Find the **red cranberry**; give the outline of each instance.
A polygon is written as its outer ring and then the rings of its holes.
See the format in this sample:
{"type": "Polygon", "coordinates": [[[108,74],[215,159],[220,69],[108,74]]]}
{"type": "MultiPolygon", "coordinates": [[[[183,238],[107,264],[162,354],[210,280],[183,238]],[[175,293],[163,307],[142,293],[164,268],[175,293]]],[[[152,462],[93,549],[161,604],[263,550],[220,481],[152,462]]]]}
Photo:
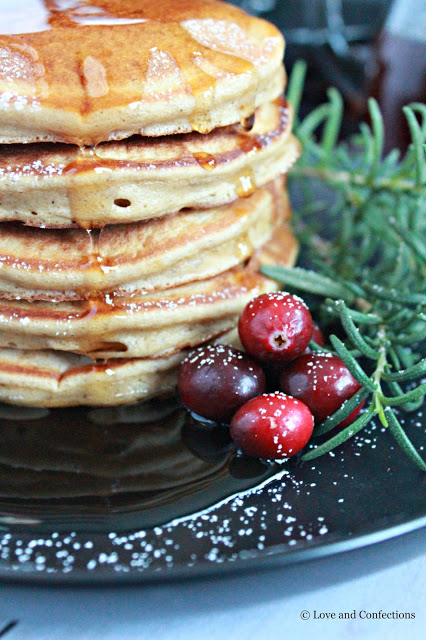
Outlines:
{"type": "MultiPolygon", "coordinates": [[[[319,326],[315,323],[313,325],[313,331],[311,339],[312,340],[319,346],[321,347],[325,347],[325,339],[323,334],[319,326]]],[[[302,355],[312,353],[312,349],[308,346],[304,351],[302,355]]]]}
{"type": "Polygon", "coordinates": [[[313,323],[313,331],[312,335],[311,340],[313,340],[318,346],[325,347],[325,339],[322,331],[318,325],[319,324],[313,323]]]}
{"type": "MultiPolygon", "coordinates": [[[[305,354],[291,363],[281,373],[280,386],[282,391],[300,399],[309,407],[317,423],[321,423],[341,407],[343,403],[352,397],[361,387],[338,356],[323,352],[316,352],[309,354],[305,354]]],[[[364,403],[362,403],[338,426],[346,426],[358,415],[364,403]]]]}
{"type": "Polygon", "coordinates": [[[245,308],[240,316],[238,329],[241,341],[248,353],[262,361],[280,363],[287,362],[296,358],[302,353],[308,345],[312,335],[313,327],[312,317],[305,303],[299,298],[284,292],[264,294],[252,300],[245,308]]]}
{"type": "Polygon", "coordinates": [[[265,377],[261,367],[246,354],[234,348],[223,345],[200,347],[188,355],[182,364],[178,378],[178,387],[181,398],[185,406],[192,412],[205,418],[219,422],[228,422],[237,409],[250,399],[264,392],[266,386],[265,377]]]}
{"type": "Polygon", "coordinates": [[[245,454],[250,456],[271,459],[285,458],[296,454],[306,445],[312,435],[314,419],[307,406],[300,401],[282,393],[273,393],[260,396],[249,401],[239,409],[232,419],[230,430],[231,436],[237,445],[245,454]]]}

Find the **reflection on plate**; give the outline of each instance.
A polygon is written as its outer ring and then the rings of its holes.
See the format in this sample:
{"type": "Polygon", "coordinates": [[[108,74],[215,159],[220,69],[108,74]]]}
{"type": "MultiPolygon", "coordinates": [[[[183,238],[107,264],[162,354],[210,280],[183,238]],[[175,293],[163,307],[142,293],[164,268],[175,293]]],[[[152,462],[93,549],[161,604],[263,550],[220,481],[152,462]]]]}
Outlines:
{"type": "MultiPolygon", "coordinates": [[[[24,580],[87,581],[139,580],[206,573],[255,564],[285,563],[356,546],[426,524],[424,477],[405,459],[384,429],[374,424],[335,452],[303,465],[297,458],[282,464],[269,464],[237,456],[225,429],[199,425],[172,399],[159,402],[112,409],[79,408],[62,410],[20,409],[1,405],[0,462],[0,576],[24,580]]],[[[421,411],[405,419],[409,436],[420,444],[423,421],[421,411]]]]}

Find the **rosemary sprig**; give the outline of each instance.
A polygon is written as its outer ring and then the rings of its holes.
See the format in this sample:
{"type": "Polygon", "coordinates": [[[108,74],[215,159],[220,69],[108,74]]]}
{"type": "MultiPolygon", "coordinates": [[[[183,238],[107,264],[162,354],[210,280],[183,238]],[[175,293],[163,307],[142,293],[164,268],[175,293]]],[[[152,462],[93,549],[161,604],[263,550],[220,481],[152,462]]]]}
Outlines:
{"type": "MultiPolygon", "coordinates": [[[[371,126],[362,123],[359,134],[344,142],[338,142],[343,114],[342,100],[336,89],[329,89],[329,102],[313,111],[301,123],[296,113],[295,130],[303,145],[303,153],[291,176],[291,184],[302,201],[295,216],[296,232],[301,242],[303,259],[313,268],[286,268],[271,266],[262,268],[264,274],[294,289],[314,295],[319,300],[318,311],[325,320],[338,321],[346,338],[330,335],[331,345],[361,385],[360,391],[331,417],[315,428],[314,435],[323,436],[348,416],[362,400],[369,399],[365,412],[353,423],[304,455],[302,459],[311,460],[332,450],[366,427],[375,415],[389,431],[403,451],[419,469],[426,471],[426,465],[408,438],[394,410],[413,411],[421,407],[426,391],[426,361],[424,350],[426,335],[426,159],[426,105],[416,103],[404,108],[412,141],[403,159],[396,150],[383,157],[384,127],[379,107],[373,99],[369,103],[371,126]],[[326,234],[320,209],[312,204],[312,192],[328,203],[326,234]]],[[[306,66],[297,62],[290,78],[288,96],[297,111],[302,96],[306,66]]]]}

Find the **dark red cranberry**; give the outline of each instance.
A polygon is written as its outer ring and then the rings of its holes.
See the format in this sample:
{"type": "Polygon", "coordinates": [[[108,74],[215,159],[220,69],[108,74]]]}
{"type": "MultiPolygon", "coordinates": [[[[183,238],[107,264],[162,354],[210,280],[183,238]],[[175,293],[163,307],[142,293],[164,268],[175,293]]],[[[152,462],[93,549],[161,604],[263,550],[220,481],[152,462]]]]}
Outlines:
{"type": "Polygon", "coordinates": [[[321,347],[325,347],[325,339],[322,331],[318,325],[319,324],[313,323],[313,331],[311,339],[312,340],[319,346],[321,347]]]}
{"type": "Polygon", "coordinates": [[[264,362],[284,363],[294,359],[303,353],[312,336],[313,326],[312,317],[305,303],[299,298],[284,292],[264,294],[252,300],[245,308],[240,316],[238,329],[241,341],[248,353],[264,362]]]}
{"type": "Polygon", "coordinates": [[[223,345],[200,347],[189,354],[182,364],[178,378],[178,389],[184,405],[192,412],[205,418],[219,422],[229,422],[236,410],[250,399],[264,392],[266,386],[265,377],[261,367],[246,354],[232,347],[223,345]]]}
{"type": "MultiPolygon", "coordinates": [[[[357,382],[341,359],[335,355],[323,352],[315,352],[310,354],[306,354],[291,363],[281,373],[280,386],[283,391],[303,401],[310,409],[317,423],[321,423],[341,407],[343,403],[349,399],[360,389],[361,385],[357,382]]],[[[338,426],[346,426],[358,415],[364,403],[362,403],[338,426]]]]}
{"type": "MultiPolygon", "coordinates": [[[[311,339],[312,340],[319,346],[321,347],[325,347],[325,339],[323,334],[319,326],[315,323],[313,325],[313,331],[311,339]]],[[[302,355],[310,353],[312,353],[312,349],[308,346],[304,351],[302,355]]]]}
{"type": "Polygon", "coordinates": [[[295,455],[306,445],[312,435],[314,420],[311,412],[303,402],[281,393],[273,393],[260,396],[249,401],[238,410],[232,420],[230,430],[231,436],[237,445],[246,455],[269,459],[285,458],[295,455]]]}

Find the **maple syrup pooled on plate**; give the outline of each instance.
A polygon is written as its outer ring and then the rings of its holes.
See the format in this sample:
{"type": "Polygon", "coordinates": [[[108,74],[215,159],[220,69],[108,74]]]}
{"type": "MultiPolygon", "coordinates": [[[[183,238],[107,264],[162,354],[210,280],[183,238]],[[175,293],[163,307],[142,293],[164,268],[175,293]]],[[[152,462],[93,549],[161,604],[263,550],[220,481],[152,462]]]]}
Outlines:
{"type": "MultiPolygon", "coordinates": [[[[84,505],[89,498],[96,499],[100,508],[104,498],[115,496],[116,507],[125,506],[128,493],[132,494],[134,503],[146,508],[182,497],[195,490],[205,488],[225,472],[227,457],[226,451],[213,463],[207,463],[191,453],[181,439],[181,429],[190,417],[173,397],[152,403],[125,406],[112,409],[92,409],[85,407],[69,409],[41,410],[0,405],[0,413],[8,429],[1,437],[0,467],[7,470],[8,480],[3,483],[0,491],[2,500],[22,497],[26,499],[51,500],[55,498],[84,505]],[[32,480],[31,489],[27,484],[30,476],[32,480]]],[[[108,509],[107,501],[103,506],[108,509]]]]}
{"type": "Polygon", "coordinates": [[[86,407],[53,410],[0,405],[0,416],[5,427],[0,434],[0,469],[3,479],[0,489],[0,525],[2,519],[41,527],[69,528],[71,518],[73,528],[90,524],[91,530],[105,526],[104,516],[108,517],[108,525],[120,529],[120,513],[134,514],[134,526],[155,526],[163,521],[205,508],[236,491],[251,487],[277,471],[274,465],[264,466],[252,473],[249,461],[239,457],[239,473],[234,473],[234,447],[223,430],[200,426],[173,396],[142,404],[125,405],[121,407],[93,409],[86,407]]]}

